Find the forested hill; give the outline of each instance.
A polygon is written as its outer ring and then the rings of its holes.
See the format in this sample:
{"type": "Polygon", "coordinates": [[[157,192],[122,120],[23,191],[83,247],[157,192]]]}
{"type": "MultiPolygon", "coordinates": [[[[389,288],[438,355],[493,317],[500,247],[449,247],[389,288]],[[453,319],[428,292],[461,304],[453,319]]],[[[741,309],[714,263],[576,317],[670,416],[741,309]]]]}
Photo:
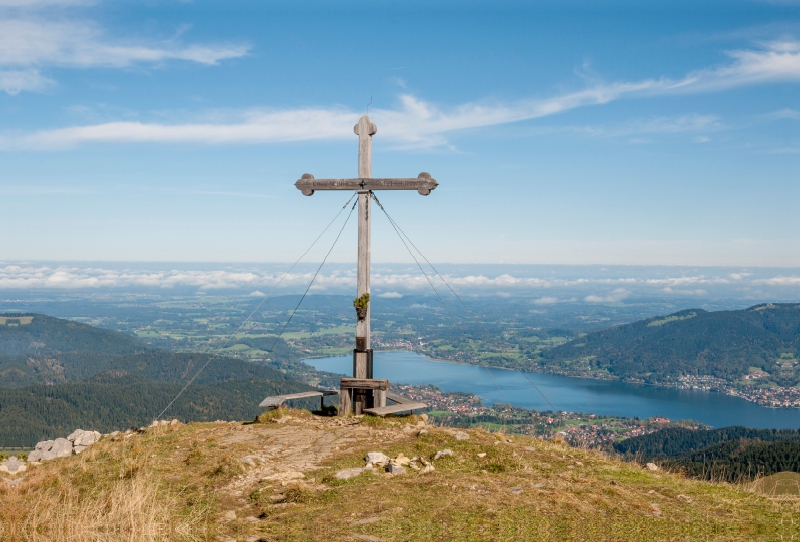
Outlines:
{"type": "Polygon", "coordinates": [[[634,378],[652,382],[661,382],[688,375],[708,375],[734,382],[755,369],[769,373],[769,379],[780,385],[791,386],[798,382],[795,364],[800,353],[800,304],[765,304],[738,311],[709,312],[699,309],[684,310],[665,317],[657,317],[588,334],[542,353],[540,361],[545,367],[572,364],[584,365],[590,371],[604,371],[621,378],[634,378]]]}
{"type": "MultiPolygon", "coordinates": [[[[105,433],[149,424],[183,388],[184,383],[159,381],[112,371],[98,375],[86,381],[61,384],[54,386],[42,385],[0,390],[0,446],[31,446],[40,440],[66,436],[77,428],[97,430],[105,433]]],[[[271,381],[259,379],[209,382],[207,378],[205,383],[194,381],[163,416],[184,421],[251,420],[263,411],[258,405],[265,396],[303,391],[309,388],[303,384],[289,380],[271,381]]],[[[319,406],[319,400],[294,403],[304,407],[319,406]]]]}
{"type": "Polygon", "coordinates": [[[137,338],[119,332],[102,329],[80,323],[39,314],[0,314],[0,355],[5,356],[27,355],[36,356],[75,351],[91,351],[109,354],[130,354],[148,350],[148,346],[137,338]]]}
{"type": "MultiPolygon", "coordinates": [[[[137,338],[115,331],[105,330],[82,324],[38,314],[0,315],[0,388],[16,387],[81,381],[108,370],[120,371],[156,380],[178,382],[188,379],[209,358],[209,354],[189,353],[174,353],[153,349],[137,338]]],[[[205,383],[255,378],[274,381],[287,380],[281,372],[231,358],[219,357],[203,371],[197,383],[205,383]]],[[[278,347],[286,349],[285,343],[280,340],[278,347]]]]}
{"type": "MultiPolygon", "coordinates": [[[[260,412],[258,404],[265,396],[307,390],[308,386],[292,379],[275,369],[231,358],[219,357],[210,360],[211,354],[169,352],[152,349],[137,338],[116,332],[37,314],[0,316],[0,446],[33,445],[39,440],[64,436],[79,428],[106,431],[147,424],[162,411],[201,367],[205,368],[165,416],[177,417],[183,421],[208,421],[220,418],[251,419],[260,412]]],[[[278,345],[285,350],[285,342],[278,345]]]]}
{"type": "Polygon", "coordinates": [[[730,427],[708,430],[697,430],[675,427],[624,440],[613,445],[616,451],[630,457],[637,457],[642,461],[657,461],[695,477],[710,480],[725,480],[733,482],[758,475],[765,476],[784,471],[800,472],[800,431],[791,429],[755,429],[743,427],[730,427]]]}

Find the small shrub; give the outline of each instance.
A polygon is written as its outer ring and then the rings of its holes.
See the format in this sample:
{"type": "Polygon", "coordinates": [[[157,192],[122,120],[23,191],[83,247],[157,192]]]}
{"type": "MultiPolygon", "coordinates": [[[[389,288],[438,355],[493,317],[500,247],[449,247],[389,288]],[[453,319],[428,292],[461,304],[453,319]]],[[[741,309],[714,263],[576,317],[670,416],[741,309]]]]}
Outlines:
{"type": "Polygon", "coordinates": [[[354,300],[353,303],[354,307],[358,309],[367,309],[370,299],[370,293],[365,293],[354,300]]]}

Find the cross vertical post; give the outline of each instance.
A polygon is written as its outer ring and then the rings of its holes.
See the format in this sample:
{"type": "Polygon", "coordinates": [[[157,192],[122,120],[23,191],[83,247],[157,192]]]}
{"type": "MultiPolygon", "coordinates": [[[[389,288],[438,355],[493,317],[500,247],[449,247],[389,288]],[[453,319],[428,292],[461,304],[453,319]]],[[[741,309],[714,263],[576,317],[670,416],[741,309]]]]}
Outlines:
{"type": "MultiPolygon", "coordinates": [[[[357,298],[370,293],[371,237],[370,190],[358,190],[358,244],[357,267],[357,298]]],[[[368,379],[373,378],[372,363],[372,351],[370,343],[370,306],[368,303],[365,317],[357,319],[356,338],[356,347],[354,351],[353,378],[368,379]]],[[[377,132],[377,128],[365,114],[354,127],[354,131],[359,137],[358,178],[367,179],[371,178],[371,150],[372,136],[377,132]]],[[[356,414],[361,414],[364,409],[372,406],[369,396],[358,394],[353,399],[353,409],[356,414]]]]}

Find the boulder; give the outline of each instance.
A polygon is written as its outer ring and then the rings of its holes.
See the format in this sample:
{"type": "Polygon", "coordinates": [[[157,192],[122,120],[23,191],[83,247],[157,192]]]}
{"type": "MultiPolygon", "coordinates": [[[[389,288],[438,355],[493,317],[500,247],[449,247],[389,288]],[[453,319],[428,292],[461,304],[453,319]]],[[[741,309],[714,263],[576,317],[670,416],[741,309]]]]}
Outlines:
{"type": "Polygon", "coordinates": [[[435,469],[433,465],[427,465],[419,471],[419,474],[426,474],[434,471],[435,469]]]}
{"type": "Polygon", "coordinates": [[[651,471],[658,471],[659,469],[659,468],[656,464],[652,463],[647,463],[646,466],[647,469],[651,471]]]}
{"type": "Polygon", "coordinates": [[[405,468],[401,466],[394,463],[389,463],[386,468],[386,471],[394,476],[402,475],[406,473],[405,468]]]}
{"type": "Polygon", "coordinates": [[[443,449],[445,450],[441,450],[437,451],[433,459],[433,460],[437,460],[443,457],[448,456],[453,456],[454,454],[452,450],[448,449],[443,449]]]}
{"type": "Polygon", "coordinates": [[[87,446],[92,444],[96,442],[100,439],[101,435],[98,431],[83,431],[74,441],[74,446],[87,446]]]}
{"type": "Polygon", "coordinates": [[[461,431],[459,431],[453,434],[457,441],[458,439],[459,441],[468,440],[469,438],[469,434],[465,432],[461,431]]]}
{"type": "Polygon", "coordinates": [[[370,463],[374,465],[379,464],[384,464],[390,461],[389,457],[380,452],[369,452],[365,458],[365,462],[370,463]]]}
{"type": "Polygon", "coordinates": [[[405,456],[403,455],[405,454],[400,453],[392,462],[396,464],[401,466],[405,466],[409,464],[410,463],[410,459],[405,456]]]}
{"type": "Polygon", "coordinates": [[[67,440],[74,442],[78,437],[84,433],[84,430],[80,429],[77,429],[67,437],[67,440]]]}
{"type": "Polygon", "coordinates": [[[52,446],[54,442],[53,440],[49,440],[45,441],[41,441],[36,444],[35,449],[35,450],[39,450],[42,451],[46,449],[50,449],[52,446]]]}
{"type": "Polygon", "coordinates": [[[42,451],[40,450],[34,450],[29,453],[27,461],[30,462],[36,462],[41,461],[42,457],[42,451]]]}
{"type": "Polygon", "coordinates": [[[363,468],[350,468],[341,470],[336,473],[335,478],[342,480],[345,480],[357,477],[366,469],[363,468]]]}
{"type": "Polygon", "coordinates": [[[47,449],[42,450],[42,460],[46,461],[61,457],[66,457],[72,455],[73,451],[73,443],[64,438],[58,438],[53,441],[51,446],[47,449]]]}
{"type": "Polygon", "coordinates": [[[87,446],[86,446],[77,445],[73,447],[73,450],[74,454],[78,454],[82,452],[83,450],[87,448],[87,446]]]}
{"type": "Polygon", "coordinates": [[[178,424],[180,422],[176,419],[172,419],[170,423],[171,426],[174,426],[178,424]]]}

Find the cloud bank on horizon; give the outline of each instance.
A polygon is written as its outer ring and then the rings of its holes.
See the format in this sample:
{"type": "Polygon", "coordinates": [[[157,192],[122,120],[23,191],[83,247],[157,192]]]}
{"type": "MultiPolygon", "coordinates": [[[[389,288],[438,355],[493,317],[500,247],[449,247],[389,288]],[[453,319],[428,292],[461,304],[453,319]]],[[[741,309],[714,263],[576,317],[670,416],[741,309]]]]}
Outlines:
{"type": "MultiPolygon", "coordinates": [[[[760,300],[800,300],[800,269],[770,269],[746,270],[730,268],[653,268],[541,266],[537,271],[523,266],[508,266],[506,272],[484,269],[477,265],[459,273],[443,273],[446,282],[464,294],[489,295],[512,292],[532,298],[535,305],[549,305],[568,302],[617,303],[643,297],[679,297],[760,300]]],[[[95,267],[63,264],[7,264],[0,264],[0,292],[5,291],[7,295],[25,291],[85,292],[122,291],[237,293],[260,298],[284,277],[275,295],[303,292],[314,276],[312,269],[285,274],[277,265],[241,265],[202,269],[197,264],[183,267],[158,264],[149,269],[142,263],[133,268],[124,265],[95,267]]],[[[382,265],[371,277],[372,290],[380,298],[401,298],[405,295],[432,294],[427,278],[403,265],[392,266],[382,265]]],[[[348,266],[334,264],[331,269],[318,275],[311,289],[314,294],[334,294],[351,293],[356,287],[356,273],[348,266]]],[[[430,275],[435,284],[444,287],[436,276],[430,275]]]]}

